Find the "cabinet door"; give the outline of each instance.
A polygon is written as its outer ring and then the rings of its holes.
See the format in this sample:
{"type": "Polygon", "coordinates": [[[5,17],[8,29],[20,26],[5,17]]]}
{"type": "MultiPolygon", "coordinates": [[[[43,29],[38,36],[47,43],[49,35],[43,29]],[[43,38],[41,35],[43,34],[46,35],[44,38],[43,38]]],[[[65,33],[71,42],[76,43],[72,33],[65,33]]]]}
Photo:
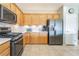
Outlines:
{"type": "Polygon", "coordinates": [[[48,44],[48,37],[47,33],[40,33],[40,40],[39,38],[40,42],[39,40],[40,44],[48,44]]]}
{"type": "Polygon", "coordinates": [[[49,19],[53,19],[53,15],[52,14],[48,14],[47,17],[49,19]]]}
{"type": "Polygon", "coordinates": [[[7,48],[4,52],[0,54],[0,56],[10,56],[10,48],[7,48]]]}
{"type": "Polygon", "coordinates": [[[17,13],[16,11],[17,17],[17,24],[20,25],[20,11],[17,9],[16,8],[17,13]]]}
{"type": "Polygon", "coordinates": [[[10,57],[10,42],[9,41],[5,43],[4,42],[1,46],[0,44],[0,56],[5,56],[9,55],[10,57]]]}
{"type": "Polygon", "coordinates": [[[33,16],[32,14],[32,25],[39,25],[40,24],[39,19],[40,21],[40,16],[38,14],[34,14],[33,16]]]}
{"type": "Polygon", "coordinates": [[[24,34],[23,37],[23,41],[24,45],[31,43],[30,42],[30,33],[28,32],[24,34]]]}
{"type": "Polygon", "coordinates": [[[40,24],[43,25],[47,23],[47,15],[40,15],[40,24]]]}
{"type": "Polygon", "coordinates": [[[24,24],[24,19],[23,14],[19,9],[15,7],[16,12],[15,10],[15,12],[17,16],[17,24],[21,26],[25,25],[24,24]]]}
{"type": "Polygon", "coordinates": [[[33,32],[31,33],[30,44],[39,44],[39,33],[34,32],[36,33],[33,32]]]}
{"type": "Polygon", "coordinates": [[[11,4],[9,3],[2,3],[2,5],[10,10],[11,6],[11,4]]]}
{"type": "Polygon", "coordinates": [[[31,15],[24,15],[24,25],[31,25],[31,15]]]}
{"type": "Polygon", "coordinates": [[[53,17],[53,19],[59,19],[59,14],[54,14],[53,17]]]}
{"type": "Polygon", "coordinates": [[[16,13],[16,9],[14,4],[11,4],[11,11],[15,13],[16,13]]]}
{"type": "Polygon", "coordinates": [[[24,14],[20,13],[20,25],[23,26],[24,24],[24,20],[23,15],[24,14]]]}

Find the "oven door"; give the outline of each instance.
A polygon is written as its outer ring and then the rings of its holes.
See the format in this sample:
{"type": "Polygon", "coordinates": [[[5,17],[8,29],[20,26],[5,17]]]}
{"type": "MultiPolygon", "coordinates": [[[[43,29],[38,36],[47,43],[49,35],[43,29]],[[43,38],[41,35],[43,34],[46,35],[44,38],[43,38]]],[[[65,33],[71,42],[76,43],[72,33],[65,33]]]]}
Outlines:
{"type": "Polygon", "coordinates": [[[22,37],[17,40],[13,42],[12,41],[11,50],[12,50],[11,53],[12,56],[21,56],[23,51],[23,38],[22,37]]]}

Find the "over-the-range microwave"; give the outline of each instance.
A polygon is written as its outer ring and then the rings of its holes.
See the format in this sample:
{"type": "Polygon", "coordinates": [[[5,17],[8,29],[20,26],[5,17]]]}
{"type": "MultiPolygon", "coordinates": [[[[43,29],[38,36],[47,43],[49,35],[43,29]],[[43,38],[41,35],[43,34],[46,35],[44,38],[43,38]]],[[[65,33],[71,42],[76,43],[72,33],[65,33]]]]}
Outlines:
{"type": "Polygon", "coordinates": [[[11,24],[15,24],[16,23],[17,15],[7,8],[3,6],[0,4],[0,22],[8,23],[11,24]]]}

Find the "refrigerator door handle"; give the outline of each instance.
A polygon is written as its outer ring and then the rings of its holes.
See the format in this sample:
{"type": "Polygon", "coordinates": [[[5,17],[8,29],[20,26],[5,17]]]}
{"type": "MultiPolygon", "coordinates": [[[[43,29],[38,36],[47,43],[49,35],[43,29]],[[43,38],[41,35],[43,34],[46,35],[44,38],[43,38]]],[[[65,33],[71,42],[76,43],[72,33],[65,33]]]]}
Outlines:
{"type": "Polygon", "coordinates": [[[54,34],[56,37],[56,30],[54,30],[54,34]]]}

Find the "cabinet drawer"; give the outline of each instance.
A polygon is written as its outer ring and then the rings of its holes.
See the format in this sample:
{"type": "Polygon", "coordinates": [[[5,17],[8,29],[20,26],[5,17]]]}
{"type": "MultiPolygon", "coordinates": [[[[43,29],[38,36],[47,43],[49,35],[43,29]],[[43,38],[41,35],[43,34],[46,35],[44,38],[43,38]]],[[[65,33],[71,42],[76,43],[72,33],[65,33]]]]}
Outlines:
{"type": "Polygon", "coordinates": [[[10,42],[7,42],[1,45],[0,46],[0,54],[5,51],[9,46],[10,48],[10,42]]]}
{"type": "Polygon", "coordinates": [[[5,51],[0,54],[0,56],[10,56],[10,48],[8,47],[5,51]]]}

